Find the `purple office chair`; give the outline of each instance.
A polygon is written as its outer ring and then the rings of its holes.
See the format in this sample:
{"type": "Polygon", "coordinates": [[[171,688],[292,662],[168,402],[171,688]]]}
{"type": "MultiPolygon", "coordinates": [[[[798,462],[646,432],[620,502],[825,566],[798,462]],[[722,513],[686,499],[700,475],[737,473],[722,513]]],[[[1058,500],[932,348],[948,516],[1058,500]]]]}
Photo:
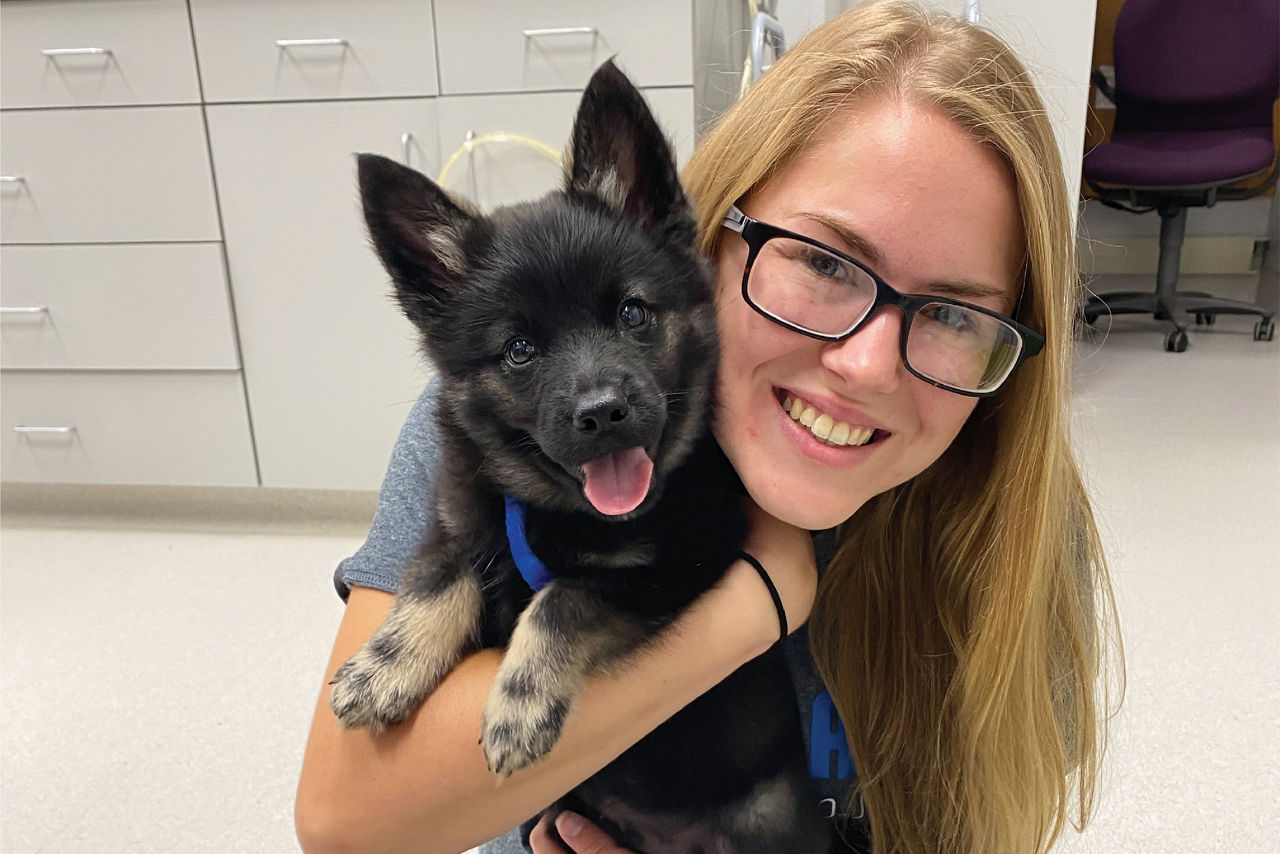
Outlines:
{"type": "Polygon", "coordinates": [[[1103,204],[1136,213],[1158,210],[1161,220],[1157,291],[1107,294],[1090,298],[1082,312],[1087,323],[1104,314],[1148,313],[1174,324],[1165,341],[1165,350],[1182,353],[1187,347],[1187,314],[1194,314],[1196,324],[1212,324],[1218,314],[1259,315],[1254,340],[1272,341],[1275,327],[1271,312],[1259,305],[1176,291],[1188,207],[1208,207],[1219,201],[1252,197],[1275,184],[1277,167],[1272,125],[1273,103],[1280,94],[1280,1],[1264,0],[1127,0],[1118,14],[1114,42],[1115,90],[1096,72],[1093,81],[1117,105],[1113,139],[1084,154],[1083,177],[1103,204]],[[1243,190],[1230,185],[1271,170],[1261,186],[1243,190]]]}

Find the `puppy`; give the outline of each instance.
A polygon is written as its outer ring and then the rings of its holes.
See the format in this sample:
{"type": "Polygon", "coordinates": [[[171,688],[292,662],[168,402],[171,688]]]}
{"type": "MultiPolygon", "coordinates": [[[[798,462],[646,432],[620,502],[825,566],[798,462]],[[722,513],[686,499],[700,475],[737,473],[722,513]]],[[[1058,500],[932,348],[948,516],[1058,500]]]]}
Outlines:
{"type": "MultiPolygon", "coordinates": [[[[733,563],[746,533],[741,484],[708,432],[718,345],[710,269],[695,249],[695,224],[669,148],[639,92],[610,61],[590,80],[574,124],[564,187],[542,199],[481,216],[421,175],[384,157],[360,155],[359,177],[366,222],[402,309],[421,332],[426,352],[442,376],[438,426],[443,448],[429,538],[405,572],[392,612],[366,645],[335,674],[330,704],[342,726],[382,730],[407,718],[463,655],[478,646],[507,650],[483,715],[481,746],[492,771],[505,776],[536,762],[553,747],[584,681],[659,639],[667,626],[733,563]]],[[[679,854],[698,851],[812,854],[828,850],[831,838],[808,787],[798,713],[779,647],[733,674],[549,809],[580,811],[638,853],[679,854]]]]}

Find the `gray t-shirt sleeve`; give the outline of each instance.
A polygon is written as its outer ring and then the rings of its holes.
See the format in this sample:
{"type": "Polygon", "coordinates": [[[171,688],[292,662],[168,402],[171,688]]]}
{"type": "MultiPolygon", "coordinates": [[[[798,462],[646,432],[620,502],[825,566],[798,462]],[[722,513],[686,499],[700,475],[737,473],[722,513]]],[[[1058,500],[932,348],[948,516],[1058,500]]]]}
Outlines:
{"type": "Polygon", "coordinates": [[[427,537],[436,475],[440,465],[441,450],[436,427],[436,412],[441,383],[438,376],[430,381],[414,405],[397,439],[380,492],[378,505],[368,538],[354,554],[340,562],[332,578],[338,593],[345,601],[353,584],[394,593],[398,587],[404,568],[427,537]]]}

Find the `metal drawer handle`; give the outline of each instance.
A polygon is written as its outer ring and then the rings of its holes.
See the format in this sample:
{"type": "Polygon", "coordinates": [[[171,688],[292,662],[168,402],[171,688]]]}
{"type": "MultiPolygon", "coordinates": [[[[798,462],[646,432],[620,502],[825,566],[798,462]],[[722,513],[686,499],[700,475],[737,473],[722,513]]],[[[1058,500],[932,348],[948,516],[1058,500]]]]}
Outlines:
{"type": "Polygon", "coordinates": [[[598,28],[589,26],[583,26],[581,27],[570,27],[522,30],[523,35],[526,39],[545,36],[574,35],[594,35],[598,33],[598,28]]]}
{"type": "Polygon", "coordinates": [[[401,141],[403,162],[405,166],[411,166],[410,160],[411,146],[413,139],[412,133],[407,132],[402,134],[401,141]]]}
{"type": "Polygon", "coordinates": [[[281,39],[274,42],[277,47],[285,49],[295,47],[340,46],[345,48],[349,45],[348,40],[341,38],[317,38],[315,39],[281,39]]]}
{"type": "Polygon", "coordinates": [[[25,316],[32,315],[47,315],[49,311],[49,306],[44,305],[40,306],[12,307],[0,307],[0,315],[21,315],[25,316]]]}
{"type": "Polygon", "coordinates": [[[69,56],[76,55],[104,55],[113,56],[113,52],[111,48],[97,47],[81,47],[78,48],[41,49],[40,53],[47,57],[69,56]]]}
{"type": "Polygon", "coordinates": [[[41,434],[48,435],[69,435],[77,431],[75,426],[20,426],[13,427],[14,432],[23,435],[41,434]]]}

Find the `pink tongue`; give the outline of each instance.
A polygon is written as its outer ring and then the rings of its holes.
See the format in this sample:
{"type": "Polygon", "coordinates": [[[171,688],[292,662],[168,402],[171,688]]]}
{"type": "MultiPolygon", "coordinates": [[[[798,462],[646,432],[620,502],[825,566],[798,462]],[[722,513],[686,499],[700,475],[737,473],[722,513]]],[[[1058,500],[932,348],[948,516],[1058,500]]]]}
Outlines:
{"type": "Polygon", "coordinates": [[[630,512],[640,505],[647,494],[654,465],[642,447],[635,447],[602,457],[582,464],[585,477],[584,493],[593,506],[600,512],[607,515],[620,515],[630,512]]]}

